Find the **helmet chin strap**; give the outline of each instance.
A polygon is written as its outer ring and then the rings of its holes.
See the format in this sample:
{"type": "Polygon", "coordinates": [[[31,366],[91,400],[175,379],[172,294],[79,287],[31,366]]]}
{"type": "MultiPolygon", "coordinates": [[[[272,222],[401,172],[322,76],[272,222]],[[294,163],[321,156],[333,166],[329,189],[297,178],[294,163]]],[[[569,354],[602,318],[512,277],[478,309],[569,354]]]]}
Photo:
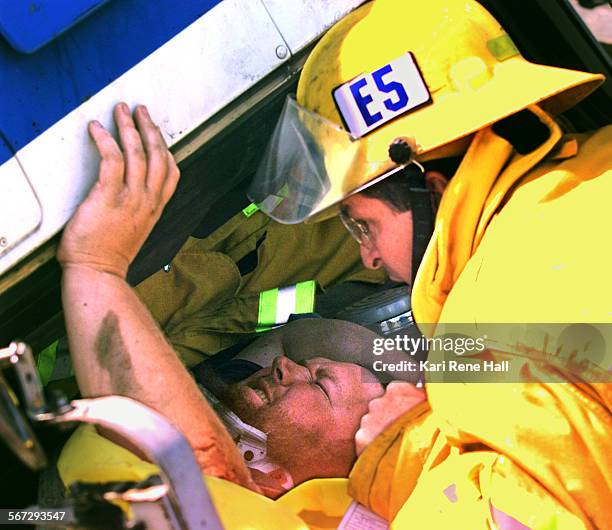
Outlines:
{"type": "Polygon", "coordinates": [[[431,194],[425,183],[425,172],[419,171],[409,171],[410,187],[410,200],[413,224],[412,239],[412,257],[411,288],[413,286],[417,271],[433,233],[434,227],[434,217],[435,213],[432,205],[431,194]]]}
{"type": "Polygon", "coordinates": [[[433,233],[434,223],[434,210],[432,206],[431,193],[426,184],[425,175],[425,169],[419,162],[414,159],[419,147],[414,138],[404,137],[397,137],[389,146],[388,153],[391,160],[397,164],[404,167],[409,180],[409,193],[413,224],[412,239],[412,267],[410,283],[412,287],[419,266],[433,233]]]}

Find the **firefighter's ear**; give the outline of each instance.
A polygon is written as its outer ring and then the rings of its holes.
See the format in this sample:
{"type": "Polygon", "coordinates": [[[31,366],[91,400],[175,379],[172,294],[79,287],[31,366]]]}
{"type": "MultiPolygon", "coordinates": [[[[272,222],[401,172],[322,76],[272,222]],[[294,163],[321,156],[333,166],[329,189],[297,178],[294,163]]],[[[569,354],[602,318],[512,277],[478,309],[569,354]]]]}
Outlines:
{"type": "Polygon", "coordinates": [[[429,170],[425,174],[425,180],[427,187],[430,191],[432,195],[436,209],[439,206],[442,195],[448,183],[448,179],[445,175],[438,171],[429,170]]]}

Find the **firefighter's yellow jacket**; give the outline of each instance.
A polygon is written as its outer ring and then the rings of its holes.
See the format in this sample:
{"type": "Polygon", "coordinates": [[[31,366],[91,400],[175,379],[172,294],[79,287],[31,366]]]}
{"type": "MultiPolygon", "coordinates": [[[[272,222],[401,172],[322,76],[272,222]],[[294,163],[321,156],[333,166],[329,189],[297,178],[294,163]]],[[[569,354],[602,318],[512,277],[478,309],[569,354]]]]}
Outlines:
{"type": "MultiPolygon", "coordinates": [[[[528,376],[513,383],[435,383],[427,386],[428,403],[409,412],[374,441],[361,456],[351,473],[349,490],[352,496],[393,523],[392,528],[541,529],[612,528],[612,397],[610,344],[597,356],[598,366],[581,373],[525,358],[508,356],[528,376]]],[[[612,319],[612,248],[608,234],[612,224],[612,127],[566,142],[557,126],[546,114],[534,109],[550,129],[550,139],[529,155],[515,155],[510,145],[488,129],[478,132],[442,200],[434,236],[418,274],[412,301],[418,323],[472,323],[475,330],[486,323],[610,323],[612,319]]],[[[532,348],[540,351],[544,346],[534,338],[532,348]]]]}

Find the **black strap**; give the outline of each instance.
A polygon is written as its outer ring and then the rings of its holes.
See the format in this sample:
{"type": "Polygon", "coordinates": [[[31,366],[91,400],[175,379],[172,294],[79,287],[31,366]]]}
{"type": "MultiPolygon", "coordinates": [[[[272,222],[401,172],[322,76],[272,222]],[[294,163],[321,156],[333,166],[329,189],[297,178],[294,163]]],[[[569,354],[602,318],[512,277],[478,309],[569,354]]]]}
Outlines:
{"type": "Polygon", "coordinates": [[[492,127],[493,131],[511,144],[519,154],[526,154],[534,150],[544,143],[550,136],[550,130],[548,126],[540,120],[538,116],[528,109],[525,109],[495,123],[492,127]]]}
{"type": "Polygon", "coordinates": [[[411,283],[413,283],[418,269],[433,233],[434,225],[434,213],[431,198],[431,192],[426,186],[424,173],[421,170],[409,172],[410,184],[410,199],[413,222],[412,251],[412,272],[411,283]]]}

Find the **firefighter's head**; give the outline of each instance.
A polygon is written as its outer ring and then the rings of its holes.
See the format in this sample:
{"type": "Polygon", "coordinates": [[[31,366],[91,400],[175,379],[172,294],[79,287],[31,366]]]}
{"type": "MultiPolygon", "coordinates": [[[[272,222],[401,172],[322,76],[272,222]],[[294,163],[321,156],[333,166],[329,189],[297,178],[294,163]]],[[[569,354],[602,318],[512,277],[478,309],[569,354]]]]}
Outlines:
{"type": "Polygon", "coordinates": [[[388,275],[392,280],[411,284],[417,263],[413,264],[413,260],[419,260],[431,235],[433,224],[433,216],[447,183],[445,175],[437,170],[427,170],[421,175],[424,179],[426,186],[422,191],[416,192],[411,189],[413,180],[405,173],[412,172],[420,173],[420,168],[412,166],[394,174],[357,194],[352,195],[343,201],[339,212],[344,225],[359,244],[363,264],[370,269],[384,268],[388,275]],[[422,194],[430,206],[423,215],[429,223],[425,226],[415,222],[415,214],[419,205],[413,202],[421,199],[416,193],[422,194]],[[414,244],[422,246],[413,256],[414,244]]]}
{"type": "Polygon", "coordinates": [[[524,59],[500,24],[476,0],[433,0],[426,2],[399,0],[374,0],[353,12],[331,29],[317,45],[304,66],[295,100],[288,100],[272,140],[250,191],[251,198],[267,213],[281,222],[293,223],[335,215],[341,201],[412,164],[462,154],[474,132],[536,104],[552,114],[564,111],[586,96],[602,82],[603,76],[535,64],[524,59]]]}

